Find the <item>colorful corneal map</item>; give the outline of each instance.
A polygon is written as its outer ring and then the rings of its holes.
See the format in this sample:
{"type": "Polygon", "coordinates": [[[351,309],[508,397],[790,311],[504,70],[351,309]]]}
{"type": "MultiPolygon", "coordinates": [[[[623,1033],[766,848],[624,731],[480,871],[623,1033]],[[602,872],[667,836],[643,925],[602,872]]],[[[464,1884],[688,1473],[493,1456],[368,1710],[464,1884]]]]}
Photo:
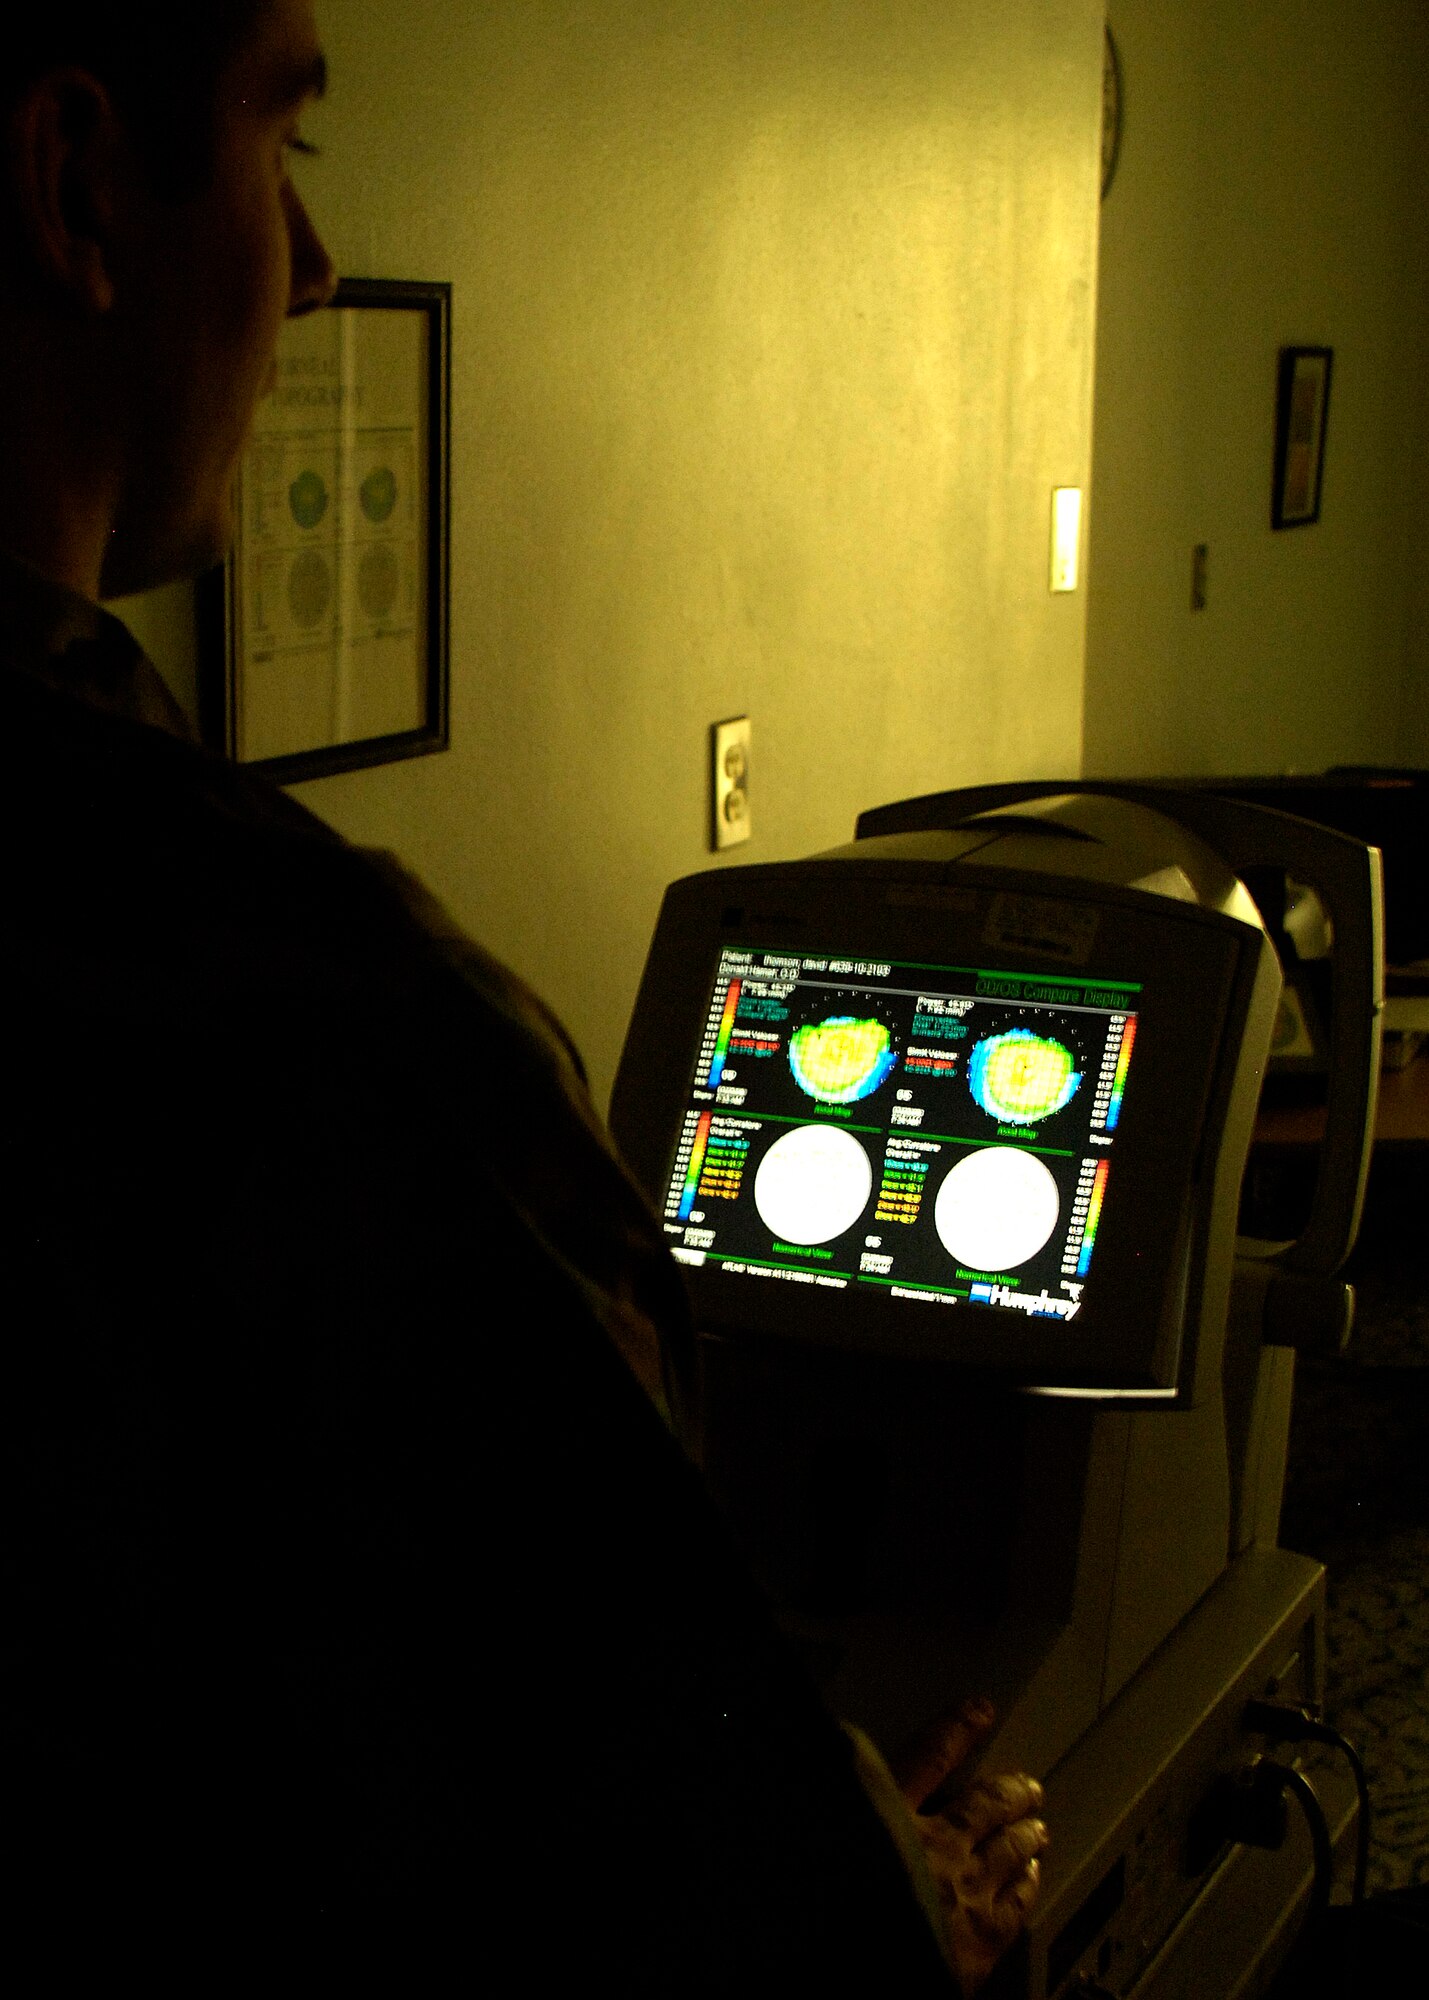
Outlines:
{"type": "Polygon", "coordinates": [[[887,1027],[876,1019],[841,1015],[796,1029],[789,1041],[789,1060],[796,1083],[808,1095],[823,1103],[847,1104],[870,1096],[885,1080],[897,1062],[887,1027]]]}
{"type": "Polygon", "coordinates": [[[1031,1124],[1052,1116],[1068,1103],[1082,1082],[1072,1052],[1061,1042],[1026,1029],[1015,1028],[985,1038],[976,1045],[969,1060],[967,1075],[972,1097],[987,1114],[1004,1124],[1031,1124]]]}

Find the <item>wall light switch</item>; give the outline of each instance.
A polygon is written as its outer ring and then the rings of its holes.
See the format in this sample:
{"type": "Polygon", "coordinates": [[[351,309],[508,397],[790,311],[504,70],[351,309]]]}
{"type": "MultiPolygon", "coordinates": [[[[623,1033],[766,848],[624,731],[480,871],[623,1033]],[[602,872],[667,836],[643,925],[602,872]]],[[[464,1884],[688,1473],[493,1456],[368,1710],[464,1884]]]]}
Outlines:
{"type": "Polygon", "coordinates": [[[1074,593],[1078,587],[1083,492],[1080,488],[1062,487],[1053,490],[1050,579],[1050,588],[1053,593],[1074,593]]]}
{"type": "Polygon", "coordinates": [[[750,721],[747,715],[713,725],[711,732],[712,760],[712,848],[718,850],[749,840],[751,832],[749,793],[750,721]]]}

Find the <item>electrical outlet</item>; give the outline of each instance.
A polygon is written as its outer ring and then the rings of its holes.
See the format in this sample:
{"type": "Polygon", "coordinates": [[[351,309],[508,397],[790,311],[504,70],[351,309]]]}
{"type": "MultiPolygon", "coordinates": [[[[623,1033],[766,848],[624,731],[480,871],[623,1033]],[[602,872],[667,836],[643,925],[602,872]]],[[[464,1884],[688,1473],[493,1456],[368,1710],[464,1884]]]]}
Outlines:
{"type": "Polygon", "coordinates": [[[748,716],[740,716],[715,725],[711,729],[712,776],[712,848],[719,850],[749,840],[751,831],[749,796],[750,722],[748,716]]]}

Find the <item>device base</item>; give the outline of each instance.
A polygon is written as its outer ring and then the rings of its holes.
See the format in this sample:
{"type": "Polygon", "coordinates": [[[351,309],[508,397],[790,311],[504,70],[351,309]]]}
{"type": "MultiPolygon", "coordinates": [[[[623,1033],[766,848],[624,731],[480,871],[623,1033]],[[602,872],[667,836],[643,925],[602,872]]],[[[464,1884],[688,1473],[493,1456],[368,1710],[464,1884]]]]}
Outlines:
{"type": "MultiPolygon", "coordinates": [[[[1247,2000],[1264,1993],[1292,1945],[1311,1897],[1311,1846],[1299,1806],[1291,1801],[1284,1845],[1269,1851],[1207,1836],[1207,1804],[1223,1781],[1251,1768],[1268,1746],[1243,1724],[1247,1702],[1266,1699],[1296,1707],[1318,1705],[1323,1685],[1324,1570],[1308,1558],[1274,1548],[1253,1546],[1234,1563],[1045,1781],[1054,1845],[1013,1987],[1027,2000],[1077,1995],[1140,2000],[1247,2000]]],[[[1350,1774],[1316,1754],[1310,1770],[1339,1854],[1353,1835],[1356,1809],[1350,1774]]]]}

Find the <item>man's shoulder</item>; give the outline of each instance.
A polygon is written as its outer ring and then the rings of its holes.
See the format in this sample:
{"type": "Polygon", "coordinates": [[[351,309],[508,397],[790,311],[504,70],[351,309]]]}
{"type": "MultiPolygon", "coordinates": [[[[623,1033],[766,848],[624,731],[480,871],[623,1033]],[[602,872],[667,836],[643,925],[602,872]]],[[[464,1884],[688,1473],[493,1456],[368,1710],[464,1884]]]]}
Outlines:
{"type": "Polygon", "coordinates": [[[208,1045],[289,1046],[298,1037],[340,1059],[361,1047],[363,1070],[373,1077],[388,1061],[457,1073],[477,1064],[484,1073],[483,1098],[534,1090],[588,1116],[580,1059],[557,1020],[519,977],[465,934],[431,893],[392,857],[355,847],[276,786],[193,743],[73,698],[0,657],[0,935],[16,981],[11,997],[38,1016],[64,1016],[82,1033],[91,1018],[178,1046],[201,1033],[208,1045]]]}
{"type": "Polygon", "coordinates": [[[201,746],[154,670],[136,651],[136,658],[147,671],[141,681],[126,673],[123,687],[106,689],[104,673],[78,662],[70,674],[70,655],[86,648],[71,647],[60,663],[28,651],[0,630],[0,756],[6,775],[1,807],[12,815],[26,813],[47,826],[66,819],[77,828],[92,826],[100,810],[107,814],[116,839],[150,838],[157,826],[197,822],[243,824],[320,832],[320,823],[302,807],[201,746]]]}

